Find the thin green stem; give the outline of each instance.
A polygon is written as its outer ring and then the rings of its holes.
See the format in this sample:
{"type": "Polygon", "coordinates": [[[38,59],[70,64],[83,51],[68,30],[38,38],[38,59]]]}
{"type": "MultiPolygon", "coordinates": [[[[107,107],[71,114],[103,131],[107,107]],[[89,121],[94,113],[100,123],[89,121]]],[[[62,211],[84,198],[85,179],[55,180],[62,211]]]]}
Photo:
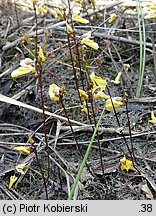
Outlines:
{"type": "MultiPolygon", "coordinates": [[[[99,151],[99,155],[100,159],[101,167],[102,172],[104,181],[105,181],[106,186],[107,185],[104,171],[104,168],[102,156],[101,145],[100,146],[99,134],[97,130],[97,139],[99,151]]],[[[90,98],[91,104],[93,116],[94,123],[95,127],[97,123],[96,122],[95,112],[94,107],[93,95],[91,93],[90,98]]]]}
{"type": "Polygon", "coordinates": [[[146,36],[144,20],[144,16],[141,5],[140,4],[140,0],[138,0],[137,3],[138,22],[139,26],[139,30],[140,46],[140,66],[139,77],[137,89],[136,96],[139,97],[140,97],[142,87],[143,83],[144,72],[145,68],[146,51],[146,36]],[[142,33],[143,30],[143,35],[142,33]],[[141,15],[141,19],[140,17],[141,15]]]}
{"type": "Polygon", "coordinates": [[[75,190],[81,177],[83,170],[83,169],[85,165],[90,152],[92,147],[93,142],[98,130],[100,124],[102,120],[102,118],[105,112],[105,107],[104,107],[99,119],[97,123],[91,139],[90,143],[88,147],[85,155],[80,167],[74,183],[70,194],[68,200],[72,200],[75,192],[75,190]]]}

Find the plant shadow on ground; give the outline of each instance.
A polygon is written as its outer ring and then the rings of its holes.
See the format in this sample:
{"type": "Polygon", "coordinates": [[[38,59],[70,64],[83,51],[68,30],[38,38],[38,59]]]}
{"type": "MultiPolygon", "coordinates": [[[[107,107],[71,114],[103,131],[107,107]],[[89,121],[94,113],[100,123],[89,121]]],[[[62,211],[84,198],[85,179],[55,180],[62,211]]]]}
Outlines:
{"type": "MultiPolygon", "coordinates": [[[[105,183],[102,176],[98,146],[96,139],[93,144],[91,152],[88,159],[88,163],[94,172],[96,176],[91,176],[85,166],[80,182],[79,188],[76,192],[76,198],[84,200],[89,199],[106,199],[111,200],[136,199],[140,200],[147,199],[156,198],[156,170],[155,129],[155,125],[148,122],[155,107],[155,101],[149,101],[149,97],[155,98],[156,94],[155,81],[154,58],[152,46],[148,48],[150,54],[147,56],[146,61],[144,80],[141,96],[143,100],[135,99],[137,85],[139,66],[139,44],[127,43],[122,41],[110,40],[106,38],[99,38],[98,35],[93,38],[100,46],[100,50],[89,52],[91,64],[89,67],[89,74],[93,72],[107,79],[110,86],[111,96],[123,96],[126,91],[129,95],[129,116],[131,123],[132,137],[137,163],[138,169],[144,173],[144,176],[139,175],[134,168],[128,172],[123,171],[120,165],[120,160],[123,156],[121,149],[128,154],[125,143],[121,134],[121,129],[127,137],[129,134],[127,118],[124,106],[117,110],[117,114],[122,128],[118,127],[113,111],[106,111],[102,121],[101,130],[99,134],[100,141],[107,185],[105,183]],[[121,85],[116,86],[109,81],[114,79],[119,71],[123,71],[121,85]],[[146,185],[150,192],[142,189],[142,185],[146,185]]],[[[38,152],[39,160],[46,177],[47,175],[47,155],[44,149],[44,136],[42,126],[42,119],[41,114],[18,106],[10,105],[6,103],[0,103],[0,184],[0,199],[45,199],[45,190],[43,186],[43,180],[35,158],[33,153],[27,156],[19,153],[13,149],[14,146],[28,143],[29,136],[35,132],[34,140],[36,145],[38,145],[38,152]],[[28,164],[23,174],[18,173],[18,179],[15,185],[10,190],[8,187],[10,176],[16,172],[15,169],[16,165],[24,162],[28,164]]],[[[8,49],[3,47],[19,38],[34,27],[34,18],[19,28],[15,25],[16,21],[15,11],[11,8],[6,15],[3,8],[1,14],[0,33],[3,39],[0,44],[2,50],[1,55],[2,61],[0,83],[0,93],[9,97],[17,96],[14,98],[35,107],[41,108],[41,100],[37,81],[34,76],[29,75],[15,80],[11,79],[10,74],[19,64],[20,60],[30,56],[27,50],[23,47],[22,43],[16,43],[8,49]],[[6,26],[10,24],[13,26],[6,30],[6,26]],[[19,97],[17,93],[21,93],[19,97]]],[[[64,113],[59,103],[50,101],[48,93],[49,85],[56,82],[60,87],[63,83],[66,88],[66,92],[64,101],[70,118],[89,125],[89,119],[81,111],[72,73],[70,59],[67,53],[68,46],[65,31],[58,27],[46,30],[39,37],[39,42],[44,44],[45,34],[49,35],[46,44],[46,50],[48,59],[45,63],[45,68],[49,70],[43,73],[43,91],[46,110],[64,117],[64,113]]],[[[73,183],[81,163],[82,159],[77,150],[73,136],[67,123],[51,117],[47,117],[46,122],[46,129],[48,140],[50,147],[50,171],[47,186],[49,199],[68,199],[69,188],[73,183]]],[[[137,14],[134,6],[120,6],[110,8],[107,14],[112,13],[118,14],[120,18],[114,24],[109,24],[98,30],[99,34],[111,30],[111,35],[129,38],[130,37],[139,41],[139,36],[137,22],[137,14]],[[129,29],[134,31],[125,31],[129,29]],[[112,30],[112,25],[115,30],[112,30]]],[[[92,135],[92,131],[86,127],[77,127],[76,136],[84,154],[91,139],[92,135]]],[[[38,18],[40,28],[59,22],[57,18],[49,13],[38,18]]],[[[154,36],[156,29],[151,20],[146,20],[146,26],[147,40],[152,44],[154,42],[154,36]]],[[[94,15],[90,17],[92,26],[97,26],[101,24],[103,12],[99,12],[95,20],[94,15]]],[[[96,103],[96,119],[99,117],[104,105],[104,101],[100,98],[96,103]]],[[[21,22],[34,14],[18,10],[18,14],[21,22]]],[[[81,29],[81,25],[75,26],[77,33],[81,29]]],[[[130,146],[130,138],[125,138],[129,146],[130,146]]],[[[31,43],[33,43],[33,37],[30,37],[31,43]]]]}

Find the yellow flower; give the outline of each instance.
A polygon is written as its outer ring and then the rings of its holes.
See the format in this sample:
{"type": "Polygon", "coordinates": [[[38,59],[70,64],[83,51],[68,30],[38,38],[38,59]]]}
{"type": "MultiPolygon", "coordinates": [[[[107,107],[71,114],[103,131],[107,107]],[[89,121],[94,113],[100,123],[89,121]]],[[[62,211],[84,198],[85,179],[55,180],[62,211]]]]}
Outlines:
{"type": "Polygon", "coordinates": [[[46,58],[44,54],[41,46],[39,46],[39,56],[42,62],[46,61],[46,58]]]}
{"type": "Polygon", "coordinates": [[[154,5],[152,5],[148,7],[151,8],[149,9],[156,10],[156,6],[154,5]]]}
{"type": "Polygon", "coordinates": [[[33,67],[30,65],[26,65],[21,67],[20,67],[12,72],[11,75],[12,78],[15,78],[26,75],[32,72],[33,74],[35,71],[35,67],[33,67]]]}
{"type": "Polygon", "coordinates": [[[88,116],[88,110],[86,104],[86,102],[84,102],[81,108],[81,111],[87,114],[88,116]]]}
{"type": "Polygon", "coordinates": [[[128,70],[130,68],[130,64],[123,64],[125,68],[126,67],[128,70]]]}
{"type": "Polygon", "coordinates": [[[32,3],[36,4],[36,1],[38,0],[32,0],[32,3]]]}
{"type": "Polygon", "coordinates": [[[127,171],[132,168],[132,161],[125,158],[127,157],[125,156],[120,160],[121,166],[121,167],[127,171]]]}
{"type": "Polygon", "coordinates": [[[25,154],[30,154],[30,147],[20,146],[12,148],[15,150],[17,150],[25,154]]]}
{"type": "Polygon", "coordinates": [[[88,20],[83,18],[80,16],[76,14],[73,14],[72,16],[72,20],[80,23],[85,24],[86,24],[90,22],[88,20]]]}
{"type": "Polygon", "coordinates": [[[82,44],[86,45],[96,50],[98,50],[99,46],[97,43],[90,39],[86,37],[87,38],[83,38],[81,41],[81,45],[82,44]]]}
{"type": "Polygon", "coordinates": [[[143,18],[148,19],[156,19],[156,14],[148,14],[143,18]]]}
{"type": "Polygon", "coordinates": [[[62,18],[63,16],[62,12],[58,9],[56,8],[54,8],[54,10],[59,18],[62,18]]]}
{"type": "Polygon", "coordinates": [[[151,114],[151,120],[148,121],[151,123],[156,124],[156,118],[154,114],[154,111],[152,111],[151,114]]]}
{"type": "Polygon", "coordinates": [[[119,72],[116,78],[114,79],[116,80],[111,80],[111,82],[117,85],[120,84],[120,80],[121,78],[122,72],[119,72]]]}
{"type": "Polygon", "coordinates": [[[41,6],[37,8],[40,12],[47,13],[47,10],[41,6]]]}
{"type": "Polygon", "coordinates": [[[66,29],[68,34],[72,34],[73,32],[73,30],[71,26],[66,22],[66,29]]]}
{"type": "Polygon", "coordinates": [[[95,84],[101,87],[106,87],[107,83],[107,81],[103,79],[101,78],[103,77],[98,76],[97,77],[93,71],[90,76],[91,82],[93,82],[93,84],[97,83],[95,84]]]}
{"type": "Polygon", "coordinates": [[[105,108],[108,110],[113,110],[113,106],[114,105],[115,110],[116,109],[121,108],[119,107],[123,105],[123,101],[121,97],[113,97],[111,102],[111,99],[107,99],[106,102],[105,108]],[[113,104],[112,106],[112,101],[113,103],[113,104]]]}
{"type": "Polygon", "coordinates": [[[26,32],[24,35],[24,39],[28,45],[29,36],[26,32]]]}
{"type": "Polygon", "coordinates": [[[16,169],[19,173],[24,174],[23,170],[27,164],[28,163],[23,163],[25,164],[20,164],[16,166],[16,169]]]}
{"type": "Polygon", "coordinates": [[[18,178],[14,175],[10,177],[9,188],[12,188],[13,184],[16,182],[18,178]]]}
{"type": "Polygon", "coordinates": [[[80,95],[83,100],[87,100],[88,99],[88,95],[87,94],[84,90],[78,89],[80,95]]]}
{"type": "Polygon", "coordinates": [[[127,92],[125,92],[124,95],[127,99],[129,96],[127,92]]]}
{"type": "Polygon", "coordinates": [[[63,84],[60,89],[60,94],[64,94],[66,91],[64,84],[63,84]]]}
{"type": "Polygon", "coordinates": [[[106,99],[110,98],[110,96],[105,94],[103,91],[105,88],[100,87],[102,86],[99,86],[95,87],[92,91],[92,92],[94,99],[96,99],[101,98],[106,99]]]}
{"type": "Polygon", "coordinates": [[[20,66],[22,66],[12,72],[11,75],[12,78],[16,78],[20,76],[26,75],[32,72],[33,74],[35,71],[35,66],[33,60],[29,58],[26,58],[20,61],[20,66]]]}
{"type": "Polygon", "coordinates": [[[60,99],[60,86],[59,88],[56,84],[52,84],[51,86],[50,84],[49,91],[49,95],[51,100],[54,100],[59,101],[60,99]]]}
{"type": "Polygon", "coordinates": [[[28,144],[29,142],[32,146],[35,142],[31,135],[28,135],[28,144]]]}
{"type": "Polygon", "coordinates": [[[114,13],[112,14],[110,14],[110,16],[108,20],[109,23],[113,22],[117,17],[118,16],[114,13]]]}

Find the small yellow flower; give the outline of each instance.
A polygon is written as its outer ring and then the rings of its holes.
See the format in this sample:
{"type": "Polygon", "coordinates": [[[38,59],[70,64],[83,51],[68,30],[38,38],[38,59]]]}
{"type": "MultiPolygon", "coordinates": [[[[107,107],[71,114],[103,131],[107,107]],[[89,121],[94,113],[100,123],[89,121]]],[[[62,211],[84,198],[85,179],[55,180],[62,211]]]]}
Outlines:
{"type": "Polygon", "coordinates": [[[47,10],[41,6],[37,8],[40,12],[47,13],[47,10]]]}
{"type": "Polygon", "coordinates": [[[156,19],[156,14],[148,14],[143,18],[148,19],[156,19]]]}
{"type": "Polygon", "coordinates": [[[120,79],[121,79],[122,72],[119,72],[116,78],[114,79],[116,80],[111,80],[111,82],[117,85],[121,84],[120,83],[120,79]]]}
{"type": "Polygon", "coordinates": [[[32,72],[33,74],[35,71],[35,66],[33,60],[29,58],[25,58],[27,59],[24,59],[20,61],[20,66],[22,66],[12,72],[11,75],[12,78],[17,78],[17,77],[26,75],[32,72]]]}
{"type": "Polygon", "coordinates": [[[125,92],[124,95],[127,99],[129,96],[127,92],[125,92]]]}
{"type": "Polygon", "coordinates": [[[130,68],[130,64],[123,64],[126,69],[129,69],[130,68]]]}
{"type": "Polygon", "coordinates": [[[81,44],[83,44],[88,46],[92,48],[93,49],[98,50],[99,46],[97,43],[90,39],[86,37],[87,38],[83,38],[81,41],[81,44]]]}
{"type": "Polygon", "coordinates": [[[30,65],[26,65],[21,67],[20,67],[12,72],[11,75],[12,78],[15,78],[26,75],[32,72],[33,74],[35,71],[35,67],[33,67],[30,65]]]}
{"type": "Polygon", "coordinates": [[[62,18],[63,16],[62,12],[58,9],[56,8],[54,8],[54,10],[59,18],[62,18]]]}
{"type": "Polygon", "coordinates": [[[112,14],[110,14],[110,16],[108,20],[109,23],[113,22],[117,17],[118,16],[114,13],[112,14]]]}
{"type": "Polygon", "coordinates": [[[16,169],[19,173],[24,174],[23,169],[26,167],[27,163],[23,163],[25,164],[20,164],[16,166],[16,169]]]}
{"type": "Polygon", "coordinates": [[[60,89],[60,94],[64,94],[66,91],[64,84],[63,84],[60,89]]]}
{"type": "Polygon", "coordinates": [[[36,1],[38,0],[32,0],[32,3],[36,4],[36,1]]]}
{"type": "Polygon", "coordinates": [[[93,71],[90,76],[91,82],[93,82],[93,84],[97,83],[95,84],[102,87],[106,87],[107,83],[107,81],[103,79],[101,78],[103,77],[98,76],[97,77],[93,71]]]}
{"type": "Polygon", "coordinates": [[[156,124],[156,118],[154,114],[154,111],[152,111],[151,114],[151,120],[148,121],[151,123],[156,124]]]}
{"type": "Polygon", "coordinates": [[[86,24],[90,22],[88,20],[83,18],[80,16],[76,14],[73,14],[72,16],[72,20],[80,23],[85,24],[86,24]]]}
{"type": "Polygon", "coordinates": [[[26,32],[24,35],[24,39],[28,45],[29,36],[26,32]]]}
{"type": "Polygon", "coordinates": [[[87,94],[84,90],[78,89],[80,95],[83,100],[87,100],[88,99],[88,95],[87,94]]]}
{"type": "Polygon", "coordinates": [[[123,101],[121,97],[113,97],[111,102],[111,99],[107,99],[106,102],[105,108],[108,110],[113,110],[113,106],[114,105],[115,110],[119,108],[121,108],[119,107],[123,105],[123,101]],[[111,104],[113,103],[113,105],[111,104]]]}
{"type": "Polygon", "coordinates": [[[30,154],[30,147],[20,146],[16,147],[13,148],[13,149],[21,152],[25,154],[30,154]]]}
{"type": "Polygon", "coordinates": [[[49,95],[51,100],[54,100],[59,101],[60,99],[60,87],[55,84],[51,84],[53,85],[50,85],[49,90],[49,95]]]}
{"type": "Polygon", "coordinates": [[[18,178],[14,175],[10,177],[9,188],[12,188],[13,184],[16,182],[18,178]]]}
{"type": "Polygon", "coordinates": [[[72,34],[73,32],[73,30],[71,26],[66,22],[66,29],[68,34],[72,34]]]}
{"type": "Polygon", "coordinates": [[[127,171],[132,168],[132,161],[125,158],[127,157],[125,155],[120,161],[121,167],[127,171]]]}
{"type": "Polygon", "coordinates": [[[156,10],[156,6],[154,5],[152,5],[148,7],[151,8],[149,9],[156,10]]]}
{"type": "Polygon", "coordinates": [[[42,62],[45,62],[46,60],[46,58],[44,54],[41,46],[39,46],[39,56],[42,62]]]}
{"type": "Polygon", "coordinates": [[[29,142],[32,146],[35,142],[31,135],[28,135],[28,144],[29,142]]]}
{"type": "Polygon", "coordinates": [[[109,99],[110,97],[110,96],[105,94],[103,91],[105,88],[100,87],[102,86],[98,86],[96,87],[92,90],[93,98],[96,99],[101,98],[105,99],[109,99]]]}
{"type": "Polygon", "coordinates": [[[87,114],[88,116],[88,110],[86,104],[86,102],[84,102],[81,108],[81,111],[87,114]]]}

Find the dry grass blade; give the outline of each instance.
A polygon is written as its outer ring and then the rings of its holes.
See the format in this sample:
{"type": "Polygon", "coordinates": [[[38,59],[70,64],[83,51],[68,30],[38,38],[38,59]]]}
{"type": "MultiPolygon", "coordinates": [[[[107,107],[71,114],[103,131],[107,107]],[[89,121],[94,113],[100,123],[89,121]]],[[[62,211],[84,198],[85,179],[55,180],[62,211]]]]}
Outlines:
{"type": "MultiPolygon", "coordinates": [[[[35,112],[37,112],[42,114],[43,113],[42,109],[40,109],[36,107],[30,105],[16,100],[12,98],[5,96],[1,94],[0,95],[0,101],[2,102],[11,104],[17,106],[25,108],[31,110],[35,112]]],[[[62,116],[49,112],[50,111],[45,111],[45,114],[54,118],[57,119],[67,122],[68,122],[68,119],[62,116]]],[[[70,120],[71,123],[82,126],[88,126],[80,122],[74,120],[70,120]]]]}
{"type": "Polygon", "coordinates": [[[61,129],[61,125],[62,125],[60,120],[57,121],[57,126],[55,138],[54,148],[56,148],[57,142],[61,129]]]}

